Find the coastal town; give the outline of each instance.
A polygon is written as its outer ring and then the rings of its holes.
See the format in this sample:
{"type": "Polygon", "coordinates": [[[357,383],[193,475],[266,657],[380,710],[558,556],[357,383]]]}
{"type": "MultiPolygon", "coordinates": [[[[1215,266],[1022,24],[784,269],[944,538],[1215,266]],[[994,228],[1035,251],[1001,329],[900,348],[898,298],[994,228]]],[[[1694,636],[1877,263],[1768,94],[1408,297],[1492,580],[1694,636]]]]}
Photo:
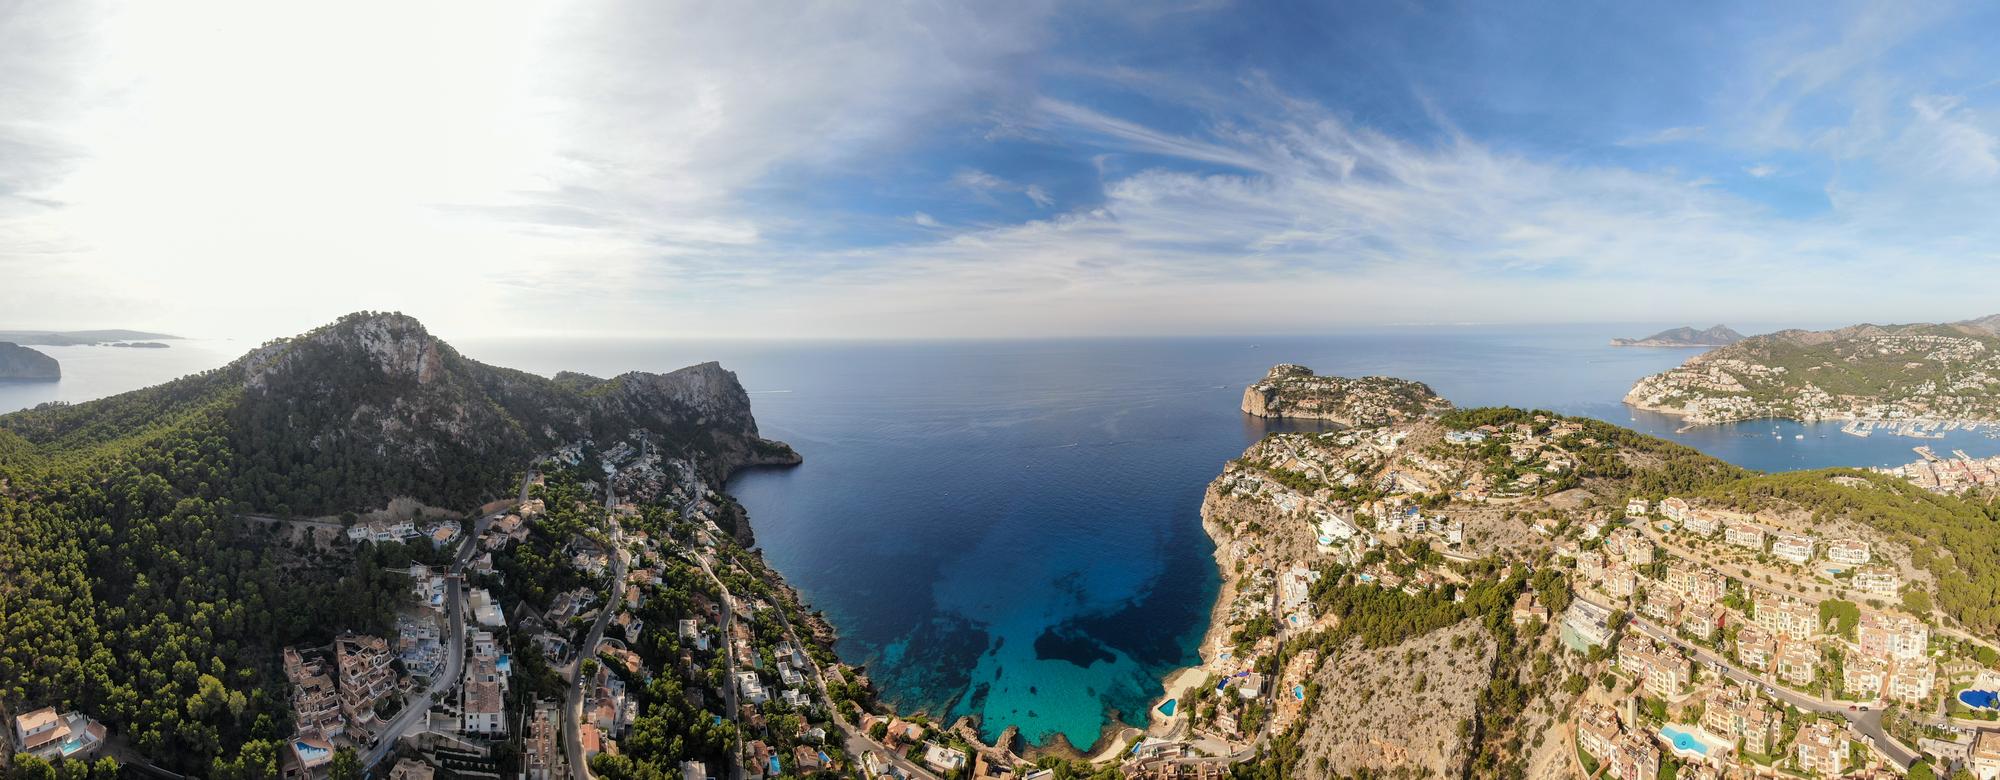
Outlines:
{"type": "MultiPolygon", "coordinates": [[[[1939,551],[1788,487],[1731,492],[1751,474],[1687,449],[1594,420],[1516,409],[1457,409],[1419,383],[1383,378],[1349,381],[1283,365],[1244,393],[1246,413],[1330,423],[1268,434],[1221,470],[1201,506],[1222,584],[1195,665],[1171,674],[1151,707],[1082,752],[1031,745],[1009,728],[996,745],[970,716],[946,723],[878,701],[866,672],[834,657],[833,629],[747,547],[744,512],[660,436],[640,430],[606,444],[586,439],[544,454],[517,474],[510,497],[461,512],[410,504],[338,519],[247,518],[268,533],[291,534],[321,562],[380,568],[400,586],[385,622],[334,626],[274,653],[289,722],[270,775],[302,780],[675,777],[692,780],[825,776],[937,780],[1067,780],[1085,776],[1159,779],[1414,773],[1428,776],[1638,778],[2000,776],[2000,648],[1948,609],[1939,551]]],[[[46,705],[9,714],[12,749],[58,767],[103,760],[165,773],[93,714],[46,705]]],[[[1838,490],[1954,493],[1991,483],[1991,464],[1919,450],[1919,466],[1802,476],[1838,490]]]]}
{"type": "Polygon", "coordinates": [[[1211,486],[1203,511],[1226,583],[1198,668],[1168,692],[1171,728],[1156,726],[1154,749],[1222,764],[1274,745],[1301,745],[1334,774],[1415,766],[1449,775],[1490,759],[1487,769],[1532,777],[1705,778],[1772,776],[1860,777],[1967,771],[1978,777],[2000,776],[2000,647],[1958,627],[1932,604],[1933,573],[1912,564],[1912,547],[1871,527],[1777,503],[1757,508],[1654,488],[1633,466],[1673,469],[1675,453],[1600,423],[1515,410],[1431,413],[1406,423],[1319,433],[1272,433],[1232,463],[1211,486]],[[1524,690],[1510,716],[1491,723],[1463,687],[1512,688],[1524,690]],[[1476,631],[1457,621],[1486,614],[1506,616],[1476,631]],[[1368,691],[1340,684],[1356,677],[1377,680],[1368,691]],[[1435,696],[1439,686],[1461,686],[1456,698],[1435,696]],[[1465,723],[1492,730],[1467,741],[1465,723]],[[1436,624],[1408,624],[1435,612],[1436,624]]]}
{"type": "Polygon", "coordinates": [[[1938,455],[1928,447],[1920,446],[1914,448],[1920,459],[1901,466],[1874,468],[1876,472],[1904,479],[1926,490],[1937,493],[1956,494],[2000,485],[2000,456],[1975,458],[1960,450],[1954,450],[1949,458],[1938,455]]]}
{"type": "Polygon", "coordinates": [[[1637,380],[1624,401],[1636,408],[1681,416],[1689,427],[1767,418],[1858,421],[1866,427],[1849,426],[1847,432],[1861,436],[1877,429],[1925,438],[1970,424],[1992,426],[2000,417],[2000,333],[1993,318],[1940,325],[1858,326],[1823,332],[1785,331],[1748,338],[1695,356],[1673,369],[1637,380]]]}

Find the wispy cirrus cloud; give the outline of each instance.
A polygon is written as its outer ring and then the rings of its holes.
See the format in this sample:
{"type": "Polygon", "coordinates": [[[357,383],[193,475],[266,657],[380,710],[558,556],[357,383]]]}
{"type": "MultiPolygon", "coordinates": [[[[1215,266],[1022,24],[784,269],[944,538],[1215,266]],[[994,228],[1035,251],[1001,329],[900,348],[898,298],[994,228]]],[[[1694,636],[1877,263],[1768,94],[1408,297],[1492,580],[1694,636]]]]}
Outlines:
{"type": "MultiPolygon", "coordinates": [[[[19,12],[29,22],[0,28],[0,270],[0,305],[18,325],[255,326],[257,336],[293,331],[351,308],[402,308],[471,332],[602,331],[729,335],[972,336],[1245,331],[1413,321],[1838,317],[1864,304],[1874,320],[1979,314],[1976,284],[1884,297],[1884,281],[1934,279],[1993,267],[2000,234],[1981,205],[2000,197],[1993,90],[1955,77],[1985,54],[1976,40],[1948,40],[1952,8],[1889,21],[1868,8],[1837,8],[1813,22],[1704,44],[1687,59],[1726,61],[1665,91],[1702,96],[1662,123],[1584,122],[1631,90],[1584,80],[1553,91],[1543,64],[1471,57],[1477,72],[1425,69],[1460,62],[1447,28],[1453,19],[1390,8],[1391,73],[1444,73],[1457,79],[1353,84],[1354,59],[1249,61],[1203,15],[1255,11],[1192,6],[1176,13],[899,3],[791,8],[615,3],[559,14],[553,6],[429,8],[389,31],[350,15],[211,1],[172,9],[84,4],[19,12]],[[158,322],[78,322],[78,311],[148,311],[158,322]],[[1087,41],[1063,45],[1060,29],[1088,29],[1087,41]]],[[[1536,49],[1554,51],[1592,31],[1564,29],[1536,49]]],[[[1297,25],[1269,19],[1273,39],[1297,25]]]]}

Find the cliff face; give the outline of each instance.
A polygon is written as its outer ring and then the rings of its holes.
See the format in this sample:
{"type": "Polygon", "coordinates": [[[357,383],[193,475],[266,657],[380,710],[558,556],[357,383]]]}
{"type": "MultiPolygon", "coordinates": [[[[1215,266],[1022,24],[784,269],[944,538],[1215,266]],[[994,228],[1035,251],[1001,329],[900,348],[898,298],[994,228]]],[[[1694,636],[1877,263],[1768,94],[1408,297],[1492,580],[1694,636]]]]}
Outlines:
{"type": "Polygon", "coordinates": [[[58,381],[61,375],[59,363],[55,359],[35,350],[8,342],[0,342],[0,380],[27,381],[58,381]]]}
{"type": "Polygon", "coordinates": [[[1327,420],[1350,426],[1374,426],[1409,420],[1449,409],[1451,405],[1423,383],[1387,377],[1364,377],[1356,379],[1316,375],[1308,368],[1294,364],[1279,364],[1271,369],[1263,380],[1246,387],[1241,406],[1243,413],[1261,417],[1327,420]]]}

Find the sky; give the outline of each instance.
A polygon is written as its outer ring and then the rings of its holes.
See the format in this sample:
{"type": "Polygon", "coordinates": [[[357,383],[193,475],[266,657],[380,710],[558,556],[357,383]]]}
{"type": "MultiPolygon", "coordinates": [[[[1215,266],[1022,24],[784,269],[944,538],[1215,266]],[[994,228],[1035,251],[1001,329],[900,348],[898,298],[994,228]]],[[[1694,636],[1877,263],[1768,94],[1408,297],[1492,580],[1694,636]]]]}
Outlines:
{"type": "Polygon", "coordinates": [[[1987,285],[2000,274],[2000,5],[1971,3],[1103,2],[676,3],[650,0],[538,3],[0,2],[0,328],[135,327],[201,336],[267,337],[299,332],[353,310],[401,310],[452,336],[633,336],[689,338],[925,338],[1299,333],[1383,323],[1937,321],[2000,313],[1987,285]]]}

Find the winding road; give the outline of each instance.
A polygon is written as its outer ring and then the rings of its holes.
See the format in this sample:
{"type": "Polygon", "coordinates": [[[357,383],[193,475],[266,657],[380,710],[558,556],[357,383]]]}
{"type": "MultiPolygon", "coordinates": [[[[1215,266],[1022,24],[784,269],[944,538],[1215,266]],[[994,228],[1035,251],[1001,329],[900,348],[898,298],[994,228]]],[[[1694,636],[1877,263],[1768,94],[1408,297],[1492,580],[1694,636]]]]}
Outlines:
{"type": "Polygon", "coordinates": [[[1777,698],[1801,710],[1840,716],[1848,721],[1852,730],[1872,743],[1878,751],[1887,756],[1902,769],[1906,770],[1918,757],[1916,753],[1890,737],[1882,725],[1882,710],[1874,708],[1866,711],[1850,709],[1850,705],[1818,698],[1783,687],[1737,666],[1707,649],[1681,640],[1677,636],[1646,620],[1633,616],[1630,625],[1653,639],[1667,643],[1720,670],[1727,678],[1763,687],[1767,695],[1777,698]]]}
{"type": "MultiPolygon", "coordinates": [[[[443,694],[455,687],[462,673],[465,650],[464,592],[463,573],[478,548],[478,541],[492,521],[503,515],[508,509],[479,517],[464,539],[446,574],[448,588],[446,600],[449,624],[445,672],[434,677],[420,701],[406,702],[405,706],[379,735],[373,747],[362,757],[361,766],[367,772],[383,761],[393,752],[401,737],[418,718],[425,716],[443,694]]],[[[534,472],[531,467],[524,475],[517,504],[524,503],[534,472]]]]}
{"type": "Polygon", "coordinates": [[[578,780],[590,780],[593,776],[583,755],[580,733],[584,678],[581,672],[584,660],[596,658],[596,648],[611,618],[622,605],[628,552],[624,549],[622,529],[615,512],[615,491],[607,478],[605,507],[610,538],[608,554],[611,578],[609,597],[575,655],[574,671],[563,711],[563,731],[565,752],[572,770],[572,776],[578,780]]]}

